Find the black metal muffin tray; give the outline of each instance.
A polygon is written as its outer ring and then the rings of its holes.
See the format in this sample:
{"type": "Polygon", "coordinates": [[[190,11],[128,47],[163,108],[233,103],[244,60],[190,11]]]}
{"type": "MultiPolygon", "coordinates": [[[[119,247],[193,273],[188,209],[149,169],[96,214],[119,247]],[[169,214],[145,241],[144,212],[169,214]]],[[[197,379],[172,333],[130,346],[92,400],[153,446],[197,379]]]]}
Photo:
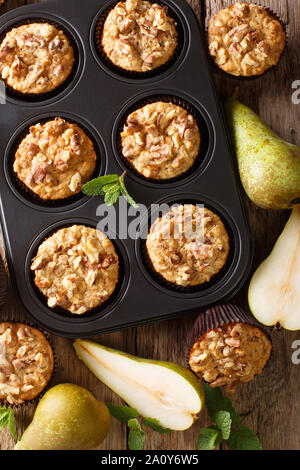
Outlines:
{"type": "MultiPolygon", "coordinates": [[[[57,335],[69,337],[86,337],[164,319],[198,312],[210,305],[231,297],[241,286],[247,275],[252,257],[252,241],[240,194],[239,180],[233,163],[231,147],[215,89],[205,42],[192,9],[184,0],[164,0],[158,3],[166,5],[178,24],[180,43],[172,61],[156,71],[139,75],[122,71],[110,64],[97,47],[95,37],[106,13],[116,4],[115,0],[106,1],[90,0],[84,5],[81,0],[56,0],[39,4],[29,5],[9,12],[0,18],[0,39],[13,26],[37,20],[58,24],[68,35],[76,52],[76,64],[70,79],[55,92],[33,98],[16,94],[7,89],[7,105],[0,105],[0,150],[3,160],[0,173],[1,219],[8,263],[15,288],[29,317],[47,330],[57,335]],[[152,271],[146,256],[143,239],[122,239],[118,230],[113,241],[120,258],[120,279],[114,295],[100,308],[80,316],[72,315],[61,309],[49,309],[45,298],[35,286],[30,263],[40,243],[57,229],[77,223],[95,227],[99,221],[96,212],[103,200],[82,195],[56,203],[44,203],[26,191],[16,182],[12,167],[15,148],[30,125],[57,116],[79,123],[93,140],[99,160],[96,175],[127,172],[126,183],[129,191],[136,201],[149,207],[153,204],[194,202],[204,204],[222,217],[230,236],[231,250],[227,265],[211,282],[196,289],[178,289],[164,282],[152,271]],[[163,182],[156,182],[143,178],[126,166],[118,145],[118,134],[126,115],[133,109],[156,98],[180,102],[194,114],[200,127],[202,142],[200,154],[193,168],[179,179],[163,182]]],[[[141,233],[146,218],[141,223],[141,233]]],[[[108,231],[108,236],[114,237],[112,232],[108,231]]]]}

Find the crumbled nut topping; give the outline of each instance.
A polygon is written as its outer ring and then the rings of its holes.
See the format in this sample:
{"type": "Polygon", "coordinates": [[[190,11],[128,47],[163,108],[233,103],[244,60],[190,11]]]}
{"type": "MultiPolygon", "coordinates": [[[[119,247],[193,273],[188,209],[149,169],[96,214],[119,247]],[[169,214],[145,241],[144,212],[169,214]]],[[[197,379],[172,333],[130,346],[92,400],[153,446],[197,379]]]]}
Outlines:
{"type": "Polygon", "coordinates": [[[161,274],[166,280],[181,286],[195,286],[210,281],[212,277],[220,271],[225,264],[229,251],[229,238],[223,223],[217,215],[205,208],[189,205],[175,207],[162,217],[156,220],[152,226],[146,242],[147,250],[155,271],[161,274]]]}
{"type": "Polygon", "coordinates": [[[190,353],[189,363],[192,370],[202,379],[209,383],[211,387],[225,386],[230,393],[240,384],[252,380],[254,376],[261,373],[270,355],[271,349],[271,344],[266,335],[256,327],[240,323],[221,326],[209,331],[197,341],[193,346],[190,353]]]}
{"type": "Polygon", "coordinates": [[[264,71],[277,64],[285,46],[285,34],[279,21],[274,18],[264,7],[258,5],[239,2],[227,8],[222,10],[210,20],[208,30],[208,39],[209,51],[218,66],[225,71],[233,75],[249,76],[262,74],[264,71]]]}
{"type": "Polygon", "coordinates": [[[30,131],[27,136],[23,139],[15,155],[14,170],[17,174],[19,179],[36,194],[43,199],[59,199],[69,197],[81,191],[82,185],[89,180],[94,171],[96,163],[96,155],[93,144],[87,136],[79,126],[73,123],[69,123],[60,118],[55,119],[44,124],[38,124],[30,127],[30,131]]]}
{"type": "Polygon", "coordinates": [[[121,135],[122,150],[123,154],[139,173],[143,174],[146,178],[161,179],[167,179],[175,177],[187,171],[193,164],[199,153],[200,143],[200,135],[197,123],[193,116],[188,113],[185,109],[172,103],[156,102],[147,105],[135,111],[128,116],[124,130],[121,135]]]}
{"type": "Polygon", "coordinates": [[[102,38],[102,46],[105,53],[114,64],[129,71],[143,72],[155,69],[165,63],[172,57],[177,45],[177,34],[174,20],[167,15],[167,7],[146,1],[138,0],[128,0],[125,2],[120,2],[116,6],[109,14],[105,22],[102,38]]]}
{"type": "Polygon", "coordinates": [[[114,291],[118,281],[119,269],[119,260],[113,245],[109,239],[101,232],[92,228],[74,225],[74,226],[62,229],[58,231],[40,245],[37,255],[32,262],[31,268],[35,273],[35,284],[48,299],[48,306],[52,308],[56,306],[60,306],[74,314],[82,314],[104,303],[114,291]]]}
{"type": "Polygon", "coordinates": [[[44,23],[33,23],[20,26],[9,31],[2,42],[0,48],[0,76],[11,87],[17,91],[29,94],[38,94],[52,91],[64,82],[71,72],[74,64],[74,51],[63,31],[59,31],[52,25],[44,23]]]}
{"type": "Polygon", "coordinates": [[[49,381],[51,377],[53,369],[53,353],[51,347],[43,334],[37,330],[22,324],[0,323],[0,399],[13,405],[22,404],[26,400],[30,400],[36,397],[42,391],[49,381]]]}

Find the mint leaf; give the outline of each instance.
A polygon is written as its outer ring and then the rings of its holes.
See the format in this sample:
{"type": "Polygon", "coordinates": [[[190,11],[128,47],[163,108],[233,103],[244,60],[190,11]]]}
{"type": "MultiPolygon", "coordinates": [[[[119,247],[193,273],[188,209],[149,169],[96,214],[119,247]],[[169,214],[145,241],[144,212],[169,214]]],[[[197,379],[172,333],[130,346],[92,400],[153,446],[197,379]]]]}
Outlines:
{"type": "Polygon", "coordinates": [[[97,178],[96,178],[83,185],[82,190],[83,193],[88,195],[91,196],[97,196],[104,195],[104,193],[103,188],[109,184],[118,182],[119,180],[119,176],[117,175],[108,175],[97,178]]]}
{"type": "Polygon", "coordinates": [[[0,430],[1,430],[6,427],[7,423],[8,425],[9,414],[9,410],[5,408],[1,407],[0,410],[0,430]]]}
{"type": "Polygon", "coordinates": [[[19,440],[18,439],[15,428],[14,416],[14,412],[12,408],[0,407],[0,430],[4,429],[7,425],[9,426],[9,430],[11,434],[14,438],[15,440],[19,440]]]}
{"type": "Polygon", "coordinates": [[[14,414],[13,409],[10,409],[9,412],[8,420],[9,430],[13,438],[14,438],[17,442],[18,438],[16,431],[15,426],[14,414]]]}
{"type": "Polygon", "coordinates": [[[126,199],[129,205],[133,206],[135,208],[139,207],[138,206],[138,205],[134,200],[129,194],[125,186],[123,177],[121,177],[120,180],[120,185],[121,193],[126,199]]]}
{"type": "Polygon", "coordinates": [[[137,410],[127,406],[116,405],[112,403],[106,403],[107,408],[108,408],[111,415],[116,419],[122,422],[127,424],[130,419],[137,418],[139,415],[137,411],[137,410]]]}
{"type": "Polygon", "coordinates": [[[164,433],[170,433],[173,431],[169,429],[162,426],[159,421],[153,418],[145,418],[143,421],[143,423],[147,426],[151,428],[155,431],[163,434],[164,433]]]}
{"type": "Polygon", "coordinates": [[[111,183],[107,185],[106,184],[103,188],[103,191],[104,193],[117,191],[118,189],[120,192],[120,184],[119,180],[115,183],[111,183]]]}
{"type": "Polygon", "coordinates": [[[128,421],[128,426],[130,429],[128,440],[128,446],[129,450],[142,450],[144,444],[145,438],[145,434],[140,425],[137,419],[132,419],[128,421]]]}
{"type": "Polygon", "coordinates": [[[105,200],[104,200],[106,205],[111,206],[115,204],[118,200],[120,196],[121,192],[119,187],[115,190],[114,190],[105,193],[105,200]]]}
{"type": "Polygon", "coordinates": [[[233,406],[230,400],[222,394],[221,388],[211,388],[208,384],[203,384],[205,395],[205,403],[209,414],[212,419],[215,414],[220,411],[228,411],[230,414],[233,423],[239,424],[240,420],[239,416],[233,406]]]}
{"type": "Polygon", "coordinates": [[[219,411],[214,414],[212,419],[215,423],[217,427],[221,432],[222,436],[222,438],[226,440],[229,438],[231,431],[231,427],[232,421],[230,413],[227,411],[219,411]]]}
{"type": "Polygon", "coordinates": [[[198,447],[197,445],[198,450],[212,450],[217,447],[220,443],[222,439],[221,432],[212,427],[209,428],[204,428],[200,429],[200,435],[198,439],[198,447]]]}
{"type": "Polygon", "coordinates": [[[263,450],[263,449],[258,437],[255,435],[251,429],[245,426],[241,426],[236,430],[232,431],[230,436],[227,442],[229,446],[232,450],[263,450]]]}

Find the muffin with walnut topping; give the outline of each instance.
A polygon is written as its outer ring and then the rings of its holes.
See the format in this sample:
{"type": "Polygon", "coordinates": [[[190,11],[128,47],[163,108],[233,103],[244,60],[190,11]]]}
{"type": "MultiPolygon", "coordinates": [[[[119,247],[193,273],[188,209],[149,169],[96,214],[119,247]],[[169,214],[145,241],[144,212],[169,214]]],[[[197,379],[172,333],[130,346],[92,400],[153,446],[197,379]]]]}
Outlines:
{"type": "Polygon", "coordinates": [[[35,398],[39,395],[49,382],[51,378],[54,366],[54,359],[52,349],[48,341],[43,333],[36,329],[23,324],[2,322],[0,325],[0,401],[8,403],[12,405],[18,405],[35,398]]]}
{"type": "Polygon", "coordinates": [[[113,64],[128,71],[145,72],[156,69],[170,60],[177,46],[177,33],[174,20],[167,15],[168,8],[145,0],[128,0],[125,2],[120,2],[110,11],[105,22],[102,35],[102,45],[103,51],[113,64]]]}
{"type": "Polygon", "coordinates": [[[93,143],[85,133],[77,124],[68,122],[59,117],[43,124],[38,124],[31,126],[29,132],[20,144],[15,155],[14,170],[17,176],[21,182],[43,200],[55,200],[67,198],[80,192],[83,184],[88,181],[94,172],[97,158],[93,143]]]}
{"type": "Polygon", "coordinates": [[[257,327],[253,320],[246,315],[239,307],[231,304],[226,304],[213,307],[201,314],[196,320],[193,328],[188,359],[191,370],[203,380],[209,383],[211,388],[225,386],[228,392],[232,392],[240,385],[250,381],[263,370],[271,354],[272,345],[266,334],[257,327]]]}
{"type": "Polygon", "coordinates": [[[59,30],[53,25],[45,23],[30,23],[14,28],[7,33],[0,46],[0,75],[9,87],[18,92],[31,95],[41,94],[51,92],[64,83],[71,73],[75,60],[74,51],[69,41],[64,32],[59,30]]]}
{"type": "Polygon", "coordinates": [[[250,77],[261,74],[278,63],[285,46],[286,36],[281,24],[270,12],[263,7],[258,5],[239,2],[231,6],[222,10],[216,15],[210,19],[208,29],[208,41],[209,51],[215,62],[222,70],[233,75],[250,77]]]}
{"type": "Polygon", "coordinates": [[[117,285],[119,274],[119,259],[112,242],[102,232],[90,227],[74,225],[59,230],[47,239],[39,246],[37,255],[32,261],[31,268],[35,275],[35,284],[46,297],[50,308],[57,306],[69,311],[70,313],[79,315],[102,305],[113,293],[117,285]]]}
{"type": "Polygon", "coordinates": [[[154,102],[139,109],[130,114],[127,119],[121,137],[122,154],[134,168],[137,172],[147,178],[159,180],[171,179],[182,175],[192,167],[199,153],[201,139],[199,129],[195,118],[183,108],[170,102],[154,102]]]}
{"type": "Polygon", "coordinates": [[[166,280],[176,285],[186,287],[197,286],[209,281],[225,266],[229,251],[229,236],[221,219],[215,214],[206,208],[189,204],[172,207],[170,211],[154,222],[147,237],[146,246],[154,270],[166,280]]]}

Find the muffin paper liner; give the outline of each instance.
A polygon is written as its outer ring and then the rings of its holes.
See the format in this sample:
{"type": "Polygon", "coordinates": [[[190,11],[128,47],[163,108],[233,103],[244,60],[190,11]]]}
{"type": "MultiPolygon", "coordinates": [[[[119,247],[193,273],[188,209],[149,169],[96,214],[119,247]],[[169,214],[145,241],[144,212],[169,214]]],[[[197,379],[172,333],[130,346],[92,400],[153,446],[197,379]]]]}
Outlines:
{"type": "Polygon", "coordinates": [[[0,45],[8,32],[17,27],[33,23],[46,23],[55,26],[58,30],[63,32],[68,39],[73,49],[74,53],[74,62],[73,67],[68,77],[57,87],[53,90],[48,92],[31,94],[29,93],[23,93],[15,89],[10,86],[5,82],[6,89],[7,95],[13,98],[25,100],[29,102],[39,102],[44,100],[48,100],[58,95],[65,89],[70,85],[73,80],[78,69],[79,61],[79,53],[77,45],[75,40],[72,35],[65,26],[50,19],[47,19],[46,15],[42,18],[31,17],[26,20],[21,20],[14,23],[7,29],[3,31],[0,37],[0,45]]]}
{"type": "MultiPolygon", "coordinates": [[[[43,207],[58,208],[70,205],[76,203],[86,196],[81,191],[71,196],[65,198],[54,200],[44,200],[35,193],[22,181],[19,178],[13,167],[15,159],[16,152],[23,139],[28,135],[30,127],[40,123],[42,124],[56,118],[53,115],[48,117],[44,117],[31,124],[27,127],[18,135],[10,149],[8,160],[8,170],[10,178],[20,195],[33,204],[37,204],[43,207]]],[[[97,157],[95,169],[93,173],[90,177],[90,180],[99,176],[101,164],[101,152],[93,135],[80,122],[64,117],[63,112],[61,117],[59,112],[56,117],[60,117],[67,122],[77,124],[82,129],[92,142],[97,157]]]]}
{"type": "MultiPolygon", "coordinates": [[[[235,246],[234,238],[230,226],[227,222],[226,218],[215,209],[208,204],[204,204],[204,207],[210,210],[219,216],[225,227],[229,237],[229,253],[225,264],[218,273],[213,276],[210,281],[194,286],[190,286],[184,287],[168,281],[159,273],[155,271],[146,247],[146,240],[141,240],[141,255],[144,263],[147,269],[157,283],[173,291],[184,294],[191,294],[204,291],[212,287],[224,278],[231,266],[233,261],[235,246]]],[[[191,200],[177,201],[169,202],[170,207],[176,204],[199,204],[200,201],[191,200]]],[[[150,231],[150,224],[149,229],[150,231]]]]}
{"type": "Polygon", "coordinates": [[[209,131],[205,122],[199,111],[191,104],[182,98],[171,95],[152,95],[137,102],[126,111],[119,122],[116,138],[116,149],[120,160],[125,168],[142,180],[145,181],[160,185],[177,182],[189,177],[196,171],[199,169],[205,160],[207,152],[209,147],[210,141],[209,131]],[[199,130],[201,139],[199,153],[196,158],[193,165],[186,171],[180,175],[174,178],[164,179],[158,179],[148,178],[138,172],[126,157],[124,156],[122,151],[121,136],[128,117],[131,113],[149,104],[159,101],[176,105],[181,107],[186,110],[189,114],[193,116],[197,123],[199,130]]]}
{"type": "Polygon", "coordinates": [[[0,318],[0,323],[10,323],[14,324],[18,323],[23,324],[31,328],[33,328],[43,333],[51,347],[53,355],[53,370],[50,378],[47,384],[43,390],[34,398],[30,400],[25,400],[25,402],[21,404],[11,404],[4,400],[0,400],[0,406],[3,406],[7,408],[17,409],[18,410],[26,406],[33,404],[37,404],[47,391],[54,386],[55,377],[57,372],[57,358],[55,350],[52,341],[48,332],[38,327],[28,320],[17,320],[17,321],[6,318],[0,318]]]}
{"type": "Polygon", "coordinates": [[[178,43],[172,57],[164,64],[151,71],[143,72],[128,71],[114,64],[105,53],[101,44],[104,25],[107,17],[111,10],[113,10],[118,3],[117,1],[104,11],[100,15],[97,21],[93,37],[95,46],[99,57],[103,62],[105,66],[109,68],[113,72],[121,76],[131,79],[146,79],[155,77],[165,72],[175,64],[180,56],[183,48],[184,40],[184,32],[181,21],[173,9],[159,1],[157,3],[153,0],[147,0],[153,3],[155,3],[161,6],[167,6],[168,8],[168,16],[172,18],[175,22],[175,26],[177,31],[177,39],[178,43]]]}
{"type": "MultiPolygon", "coordinates": [[[[258,6],[263,6],[266,11],[278,21],[281,25],[285,34],[285,46],[283,51],[277,63],[260,74],[251,76],[239,76],[231,74],[225,71],[218,66],[208,52],[213,68],[213,72],[215,73],[219,71],[223,75],[242,82],[245,81],[249,81],[259,79],[267,74],[272,71],[279,66],[286,55],[287,55],[288,37],[287,25],[283,21],[278,15],[278,14],[268,7],[254,2],[250,2],[258,6]]],[[[208,26],[205,31],[206,35],[206,42],[208,45],[208,26]]]]}
{"type": "MultiPolygon", "coordinates": [[[[118,240],[113,240],[106,234],[105,234],[109,239],[113,245],[118,256],[119,262],[119,277],[114,290],[109,298],[100,305],[82,314],[74,314],[62,307],[57,306],[53,308],[50,308],[47,303],[47,298],[38,288],[35,283],[35,275],[34,271],[30,270],[30,277],[33,290],[35,294],[46,307],[52,311],[62,316],[73,318],[75,322],[77,319],[91,317],[104,311],[109,305],[113,303],[118,296],[121,289],[123,280],[125,277],[125,265],[122,253],[118,245],[118,240]]],[[[34,243],[33,257],[36,256],[38,250],[41,244],[59,230],[65,228],[75,225],[84,225],[91,228],[98,229],[95,225],[80,221],[67,224],[62,223],[60,226],[50,230],[44,238],[34,243]]]]}
{"type": "MultiPolygon", "coordinates": [[[[186,356],[186,366],[191,370],[189,363],[190,354],[195,342],[199,340],[203,335],[209,331],[224,325],[242,323],[256,327],[266,335],[272,346],[272,342],[269,335],[253,317],[247,314],[237,305],[228,303],[229,304],[222,304],[214,306],[199,314],[195,321],[190,333],[188,341],[188,346],[186,356]]],[[[270,356],[264,367],[265,368],[269,362],[272,355],[272,348],[270,356]]],[[[194,371],[192,372],[199,378],[194,371]]]]}

